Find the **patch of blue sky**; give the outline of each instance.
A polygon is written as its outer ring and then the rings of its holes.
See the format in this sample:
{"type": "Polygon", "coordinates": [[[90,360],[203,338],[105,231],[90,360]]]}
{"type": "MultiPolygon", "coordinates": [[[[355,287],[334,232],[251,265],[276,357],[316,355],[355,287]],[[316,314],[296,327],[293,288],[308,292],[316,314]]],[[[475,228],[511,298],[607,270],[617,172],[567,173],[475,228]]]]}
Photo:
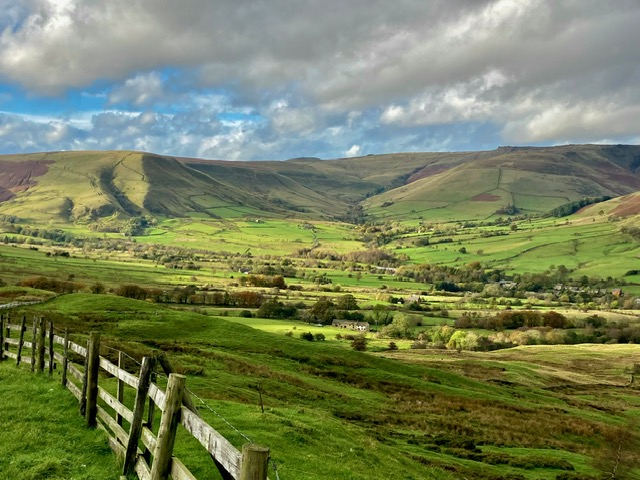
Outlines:
{"type": "Polygon", "coordinates": [[[7,112],[26,115],[69,116],[82,112],[103,110],[106,99],[103,85],[87,89],[70,89],[60,95],[53,97],[30,94],[18,87],[0,82],[0,109],[7,112]]]}

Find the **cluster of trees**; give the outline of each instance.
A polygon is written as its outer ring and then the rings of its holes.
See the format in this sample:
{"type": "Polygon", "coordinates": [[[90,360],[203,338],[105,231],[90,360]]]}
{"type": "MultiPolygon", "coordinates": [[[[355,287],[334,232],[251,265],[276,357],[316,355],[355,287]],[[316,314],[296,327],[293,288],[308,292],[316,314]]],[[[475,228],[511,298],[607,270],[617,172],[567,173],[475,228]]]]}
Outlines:
{"type": "Polygon", "coordinates": [[[120,219],[113,217],[99,219],[89,224],[90,229],[97,232],[112,233],[120,233],[126,236],[133,236],[144,235],[146,229],[155,226],[157,223],[156,219],[147,215],[143,215],[141,216],[135,216],[124,219],[120,219]]]}
{"type": "Polygon", "coordinates": [[[240,277],[238,281],[240,285],[244,286],[248,286],[268,288],[273,288],[286,289],[286,284],[284,279],[282,276],[278,276],[258,275],[251,274],[249,275],[240,277]]]}
{"type": "Polygon", "coordinates": [[[158,303],[173,303],[197,305],[206,305],[228,307],[251,308],[257,308],[261,306],[265,299],[263,293],[252,291],[238,291],[230,293],[226,291],[200,291],[194,286],[177,287],[171,290],[165,290],[153,288],[145,288],[138,285],[130,284],[125,284],[116,288],[113,292],[117,295],[129,298],[141,300],[148,300],[158,303]]]}
{"type": "Polygon", "coordinates": [[[73,244],[76,239],[73,234],[57,229],[45,229],[19,225],[10,223],[3,225],[3,230],[5,234],[3,238],[3,243],[7,244],[12,243],[21,244],[25,243],[32,244],[42,244],[45,242],[34,242],[24,238],[23,237],[30,237],[34,239],[49,240],[58,244],[73,244]],[[10,234],[20,235],[20,237],[10,236],[10,234]]]}
{"type": "Polygon", "coordinates": [[[509,310],[502,311],[493,316],[485,317],[480,317],[465,313],[454,322],[455,328],[466,329],[478,328],[498,331],[498,330],[539,327],[547,327],[559,329],[569,328],[574,325],[563,315],[554,311],[550,311],[542,313],[529,310],[520,310],[516,311],[509,310]]]}
{"type": "Polygon", "coordinates": [[[576,212],[585,206],[606,201],[611,199],[613,197],[607,196],[601,196],[599,197],[585,197],[579,200],[567,203],[559,206],[548,212],[545,216],[562,217],[568,216],[576,212]]]}
{"type": "Polygon", "coordinates": [[[83,290],[86,286],[83,284],[70,281],[63,281],[43,276],[37,276],[24,279],[18,282],[16,285],[50,291],[57,293],[74,293],[83,290]]]}
{"type": "Polygon", "coordinates": [[[304,249],[298,249],[295,253],[296,257],[341,262],[352,262],[385,267],[392,267],[396,266],[408,258],[403,255],[399,256],[393,253],[385,251],[376,247],[365,250],[350,252],[341,254],[331,250],[302,248],[304,249]]]}

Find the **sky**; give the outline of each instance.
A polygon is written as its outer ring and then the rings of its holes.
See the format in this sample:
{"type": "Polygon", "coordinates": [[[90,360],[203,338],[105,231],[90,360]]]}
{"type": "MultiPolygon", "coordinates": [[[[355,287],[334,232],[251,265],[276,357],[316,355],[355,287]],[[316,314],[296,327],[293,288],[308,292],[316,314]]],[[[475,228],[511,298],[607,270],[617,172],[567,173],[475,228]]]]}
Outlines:
{"type": "Polygon", "coordinates": [[[72,150],[138,150],[170,155],[232,160],[280,160],[298,157],[336,158],[395,152],[492,150],[501,145],[552,145],[572,143],[640,143],[640,0],[625,0],[261,0],[0,0],[0,153],[72,150]]]}

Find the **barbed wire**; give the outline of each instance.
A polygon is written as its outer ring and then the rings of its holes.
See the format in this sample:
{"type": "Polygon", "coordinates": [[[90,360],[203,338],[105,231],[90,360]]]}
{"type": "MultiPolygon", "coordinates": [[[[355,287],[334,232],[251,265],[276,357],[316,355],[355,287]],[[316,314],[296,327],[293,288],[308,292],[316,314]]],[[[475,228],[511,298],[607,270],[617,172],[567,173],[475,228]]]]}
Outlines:
{"type": "MultiPolygon", "coordinates": [[[[201,398],[192,391],[185,387],[185,389],[188,393],[199,401],[206,409],[210,411],[218,417],[232,429],[250,443],[254,443],[249,437],[237,428],[208,404],[207,404],[205,400],[201,398]]],[[[277,480],[280,480],[279,475],[278,468],[276,462],[269,456],[269,462],[272,466],[277,480]]]]}
{"type": "MultiPolygon", "coordinates": [[[[207,402],[191,390],[185,387],[185,389],[190,395],[196,399],[208,410],[219,418],[229,427],[244,439],[250,443],[254,443],[248,436],[236,427],[208,404],[207,402]]],[[[114,352],[121,353],[139,366],[141,366],[141,362],[125,352],[107,345],[101,345],[101,348],[114,352]]],[[[280,480],[278,467],[275,461],[270,456],[268,462],[272,467],[276,477],[276,480],[280,480]]],[[[168,376],[160,372],[155,371],[156,377],[168,379],[168,376]]],[[[61,330],[54,327],[53,330],[60,332],[61,330]]]]}

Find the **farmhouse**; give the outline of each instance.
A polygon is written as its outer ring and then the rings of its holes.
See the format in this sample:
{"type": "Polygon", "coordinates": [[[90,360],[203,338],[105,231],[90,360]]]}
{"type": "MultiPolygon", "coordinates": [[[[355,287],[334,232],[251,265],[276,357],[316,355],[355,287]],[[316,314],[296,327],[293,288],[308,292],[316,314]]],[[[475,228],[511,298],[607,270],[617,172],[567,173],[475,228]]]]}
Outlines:
{"type": "Polygon", "coordinates": [[[405,298],[403,301],[404,304],[415,303],[419,304],[420,303],[422,302],[422,299],[420,295],[412,295],[410,296],[405,298]]]}
{"type": "Polygon", "coordinates": [[[368,332],[370,328],[370,324],[367,322],[350,321],[340,320],[333,320],[332,325],[334,327],[356,331],[364,332],[368,332]]]}

